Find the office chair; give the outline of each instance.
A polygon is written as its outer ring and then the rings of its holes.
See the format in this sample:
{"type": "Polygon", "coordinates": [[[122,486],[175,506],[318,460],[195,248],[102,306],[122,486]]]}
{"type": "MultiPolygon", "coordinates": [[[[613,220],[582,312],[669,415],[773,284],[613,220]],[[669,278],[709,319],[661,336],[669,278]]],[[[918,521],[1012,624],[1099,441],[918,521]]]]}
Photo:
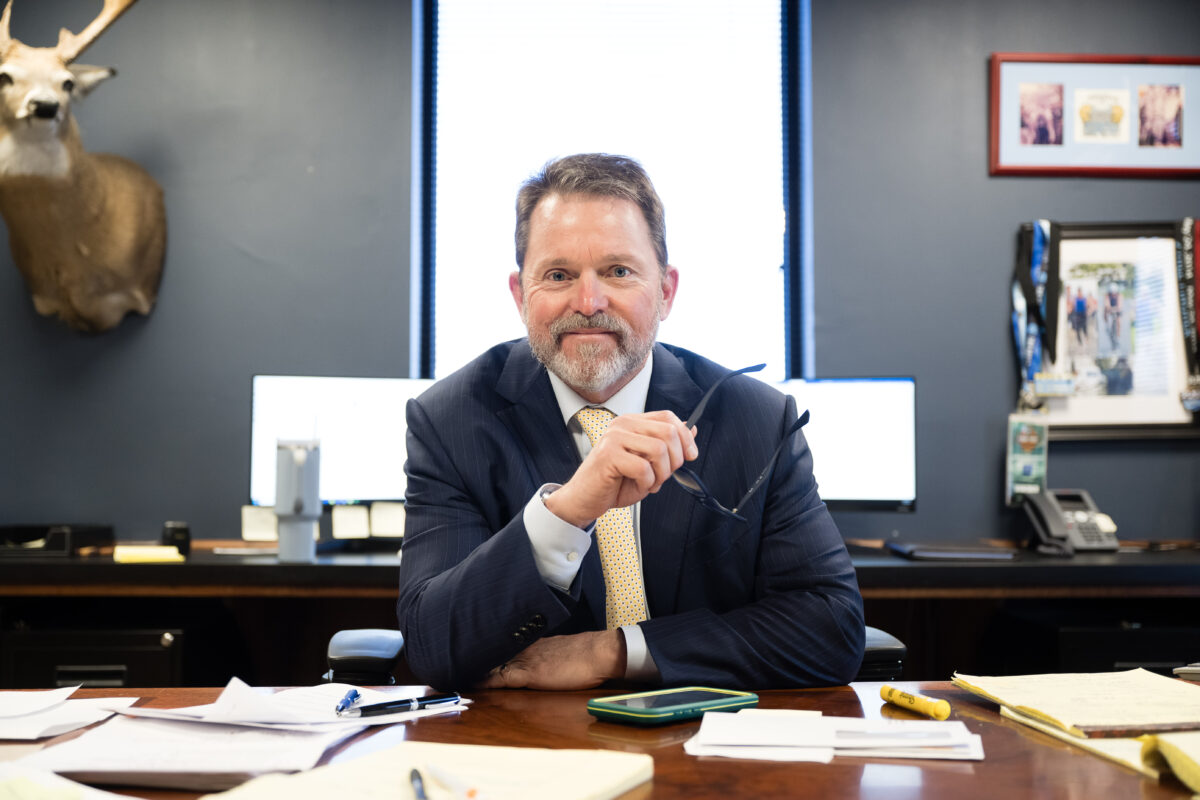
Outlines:
{"type": "MultiPolygon", "coordinates": [[[[396,681],[394,673],[402,654],[404,641],[400,631],[384,629],[352,629],[336,632],[328,644],[327,658],[329,670],[323,676],[327,681],[360,685],[393,685],[396,681]]],[[[895,637],[879,629],[867,626],[864,659],[855,681],[891,681],[900,679],[907,647],[895,637]]]]}

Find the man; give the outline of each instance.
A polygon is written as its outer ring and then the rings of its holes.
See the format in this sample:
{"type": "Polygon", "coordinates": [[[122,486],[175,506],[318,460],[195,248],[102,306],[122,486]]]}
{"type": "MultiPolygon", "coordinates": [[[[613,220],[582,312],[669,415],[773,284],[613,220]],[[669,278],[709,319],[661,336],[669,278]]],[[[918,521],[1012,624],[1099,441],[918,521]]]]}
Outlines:
{"type": "Polygon", "coordinates": [[[846,683],[856,674],[865,644],[861,598],[845,546],[817,492],[804,436],[793,433],[765,483],[733,518],[702,503],[669,478],[687,461],[721,505],[735,503],[754,482],[797,417],[794,401],[753,378],[733,377],[715,391],[696,430],[681,422],[728,370],[685,350],[655,343],[657,327],[673,306],[680,274],[667,261],[662,204],[640,165],[630,159],[593,153],[554,160],[521,188],[517,203],[517,270],[509,278],[510,291],[529,333],[528,339],[500,344],[408,404],[407,519],[397,609],[409,666],[418,678],[438,687],[588,688],[614,678],[654,684],[762,688],[846,683]]]}

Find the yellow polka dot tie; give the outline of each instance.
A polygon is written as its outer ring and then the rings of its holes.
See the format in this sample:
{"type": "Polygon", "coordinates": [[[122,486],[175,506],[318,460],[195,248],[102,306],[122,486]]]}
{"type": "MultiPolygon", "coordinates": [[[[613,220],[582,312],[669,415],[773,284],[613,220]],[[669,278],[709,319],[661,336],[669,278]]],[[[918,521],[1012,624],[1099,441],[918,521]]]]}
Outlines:
{"type": "MultiPolygon", "coordinates": [[[[645,595],[633,522],[632,507],[609,509],[596,522],[596,537],[606,589],[606,610],[607,626],[610,630],[647,619],[645,595]]],[[[608,409],[584,407],[576,415],[591,444],[594,448],[615,416],[608,409]]]]}

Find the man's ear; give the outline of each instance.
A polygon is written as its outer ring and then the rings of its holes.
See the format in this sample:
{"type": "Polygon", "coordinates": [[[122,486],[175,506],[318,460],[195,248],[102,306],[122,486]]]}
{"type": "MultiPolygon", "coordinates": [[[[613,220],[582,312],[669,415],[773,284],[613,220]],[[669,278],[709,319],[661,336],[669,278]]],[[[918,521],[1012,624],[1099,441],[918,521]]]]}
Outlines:
{"type": "Polygon", "coordinates": [[[519,313],[523,315],[523,308],[524,302],[520,271],[513,271],[509,277],[509,289],[519,313]]]}
{"type": "Polygon", "coordinates": [[[67,68],[74,76],[76,85],[72,92],[73,96],[81,98],[86,96],[102,82],[116,75],[116,70],[109,67],[102,67],[79,64],[70,64],[67,68]]]}
{"type": "Polygon", "coordinates": [[[675,267],[667,265],[661,275],[661,284],[662,300],[660,316],[660,321],[666,320],[671,310],[678,289],[679,273],[675,267]]]}

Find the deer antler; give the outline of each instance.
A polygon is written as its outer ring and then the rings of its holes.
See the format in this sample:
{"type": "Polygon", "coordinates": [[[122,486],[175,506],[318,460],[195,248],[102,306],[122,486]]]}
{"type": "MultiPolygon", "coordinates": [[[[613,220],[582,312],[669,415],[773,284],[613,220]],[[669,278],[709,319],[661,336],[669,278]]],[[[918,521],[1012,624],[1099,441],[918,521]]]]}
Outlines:
{"type": "MultiPolygon", "coordinates": [[[[137,0],[104,0],[104,7],[98,16],[79,34],[73,34],[64,28],[60,30],[59,39],[56,50],[64,63],[68,64],[72,62],[108,27],[137,0]]],[[[7,9],[4,17],[7,19],[7,9]]]]}
{"type": "Polygon", "coordinates": [[[12,0],[8,0],[8,2],[5,6],[2,16],[0,16],[0,58],[3,58],[11,43],[10,30],[9,26],[11,13],[12,0]]]}

